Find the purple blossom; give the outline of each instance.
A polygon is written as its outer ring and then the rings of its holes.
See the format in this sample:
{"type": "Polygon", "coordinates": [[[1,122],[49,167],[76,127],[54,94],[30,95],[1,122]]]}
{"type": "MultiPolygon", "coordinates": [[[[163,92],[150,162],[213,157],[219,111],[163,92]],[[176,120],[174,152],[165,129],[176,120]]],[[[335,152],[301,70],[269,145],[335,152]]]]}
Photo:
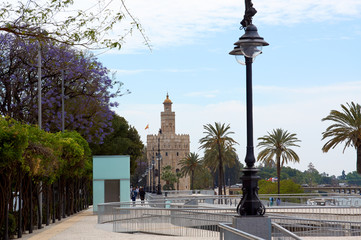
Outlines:
{"type": "MultiPolygon", "coordinates": [[[[113,86],[112,79],[107,75],[111,72],[106,68],[94,57],[87,53],[81,53],[77,50],[64,46],[59,46],[53,43],[43,44],[41,49],[42,55],[42,98],[43,126],[48,131],[56,132],[61,130],[61,81],[62,71],[65,71],[64,77],[65,89],[65,125],[66,129],[79,131],[89,142],[102,142],[102,139],[112,131],[111,126],[111,120],[114,114],[110,108],[118,106],[117,102],[111,102],[111,100],[119,95],[109,92],[113,86]]],[[[0,109],[0,114],[5,115],[11,112],[17,120],[21,120],[30,123],[37,123],[38,112],[37,97],[37,61],[38,45],[36,41],[20,41],[8,34],[6,35],[0,35],[0,74],[0,84],[8,84],[12,82],[16,82],[16,96],[12,97],[13,102],[9,104],[2,104],[5,106],[11,106],[11,109],[0,109]],[[13,59],[12,63],[8,59],[13,59]]],[[[7,99],[2,98],[6,93],[6,88],[3,86],[0,90],[0,100],[3,102],[7,99]]]]}

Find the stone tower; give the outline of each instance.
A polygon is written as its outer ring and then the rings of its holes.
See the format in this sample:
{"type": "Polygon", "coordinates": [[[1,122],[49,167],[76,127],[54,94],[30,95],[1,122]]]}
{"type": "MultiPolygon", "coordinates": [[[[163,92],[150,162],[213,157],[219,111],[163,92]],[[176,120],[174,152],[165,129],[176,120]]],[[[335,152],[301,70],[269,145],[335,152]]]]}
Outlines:
{"type": "MultiPolygon", "coordinates": [[[[181,169],[181,166],[178,165],[179,161],[187,155],[190,151],[190,139],[188,134],[175,134],[175,112],[172,112],[172,102],[169,98],[168,93],[163,103],[164,107],[164,110],[161,114],[161,128],[157,135],[147,135],[147,157],[151,165],[153,159],[157,170],[158,168],[157,154],[159,150],[162,157],[160,165],[161,168],[168,165],[172,166],[172,171],[175,173],[181,169]]],[[[174,185],[175,189],[179,188],[179,190],[190,190],[190,180],[189,176],[179,179],[179,184],[175,183],[174,185]]],[[[166,182],[161,181],[162,189],[165,183],[166,182]]],[[[156,177],[156,185],[158,185],[158,180],[156,177]]]]}

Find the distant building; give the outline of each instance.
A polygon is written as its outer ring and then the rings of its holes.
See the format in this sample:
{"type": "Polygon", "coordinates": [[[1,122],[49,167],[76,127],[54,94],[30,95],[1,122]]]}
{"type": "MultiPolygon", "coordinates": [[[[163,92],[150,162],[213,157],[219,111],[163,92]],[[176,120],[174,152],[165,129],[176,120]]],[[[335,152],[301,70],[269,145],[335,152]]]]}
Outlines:
{"type": "MultiPolygon", "coordinates": [[[[159,148],[162,158],[160,168],[169,165],[172,167],[172,171],[175,173],[180,170],[181,167],[178,165],[179,161],[187,155],[190,151],[190,138],[188,134],[175,134],[175,112],[172,112],[172,102],[167,94],[166,98],[163,103],[164,107],[164,111],[161,114],[161,130],[155,135],[147,135],[147,157],[150,164],[154,158],[155,165],[158,170],[158,164],[156,158],[159,148]]],[[[179,190],[190,190],[190,180],[189,176],[180,179],[179,184],[179,190]]],[[[165,182],[161,181],[161,185],[164,186],[165,182]]],[[[177,189],[177,183],[173,186],[177,189]]],[[[156,185],[158,184],[158,180],[156,180],[156,185]]]]}

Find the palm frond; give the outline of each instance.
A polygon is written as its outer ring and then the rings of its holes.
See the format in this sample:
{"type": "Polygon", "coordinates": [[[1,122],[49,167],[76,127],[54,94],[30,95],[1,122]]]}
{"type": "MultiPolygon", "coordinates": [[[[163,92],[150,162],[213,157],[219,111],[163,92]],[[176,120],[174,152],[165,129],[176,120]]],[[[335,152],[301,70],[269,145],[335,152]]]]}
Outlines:
{"type": "Polygon", "coordinates": [[[350,103],[352,104],[346,103],[346,105],[341,104],[342,111],[332,110],[328,116],[322,119],[322,121],[330,121],[335,122],[326,128],[325,132],[322,133],[322,140],[328,139],[322,148],[323,152],[327,152],[331,149],[335,148],[339,143],[345,143],[343,151],[348,147],[352,146],[356,148],[361,145],[361,106],[352,102],[350,103]]]}

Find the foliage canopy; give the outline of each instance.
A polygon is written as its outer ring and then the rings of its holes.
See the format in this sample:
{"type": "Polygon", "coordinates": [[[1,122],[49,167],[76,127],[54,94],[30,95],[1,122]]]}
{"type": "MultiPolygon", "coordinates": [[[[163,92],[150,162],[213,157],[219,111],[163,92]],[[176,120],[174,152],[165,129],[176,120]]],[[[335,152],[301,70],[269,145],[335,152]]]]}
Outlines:
{"type": "Polygon", "coordinates": [[[89,4],[89,8],[79,7],[75,4],[80,1],[68,0],[49,0],[45,1],[29,0],[21,0],[8,3],[10,2],[4,2],[0,4],[0,31],[10,33],[17,36],[22,39],[26,39],[49,40],[68,45],[74,45],[93,49],[112,48],[116,48],[120,49],[126,38],[129,35],[136,29],[142,34],[145,43],[149,48],[149,43],[139,22],[130,13],[126,7],[123,0],[119,1],[108,0],[102,1],[85,1],[89,4]],[[119,29],[121,22],[121,30],[123,30],[118,36],[113,33],[113,29],[119,29]],[[126,21],[127,17],[131,21],[126,21]]]}

